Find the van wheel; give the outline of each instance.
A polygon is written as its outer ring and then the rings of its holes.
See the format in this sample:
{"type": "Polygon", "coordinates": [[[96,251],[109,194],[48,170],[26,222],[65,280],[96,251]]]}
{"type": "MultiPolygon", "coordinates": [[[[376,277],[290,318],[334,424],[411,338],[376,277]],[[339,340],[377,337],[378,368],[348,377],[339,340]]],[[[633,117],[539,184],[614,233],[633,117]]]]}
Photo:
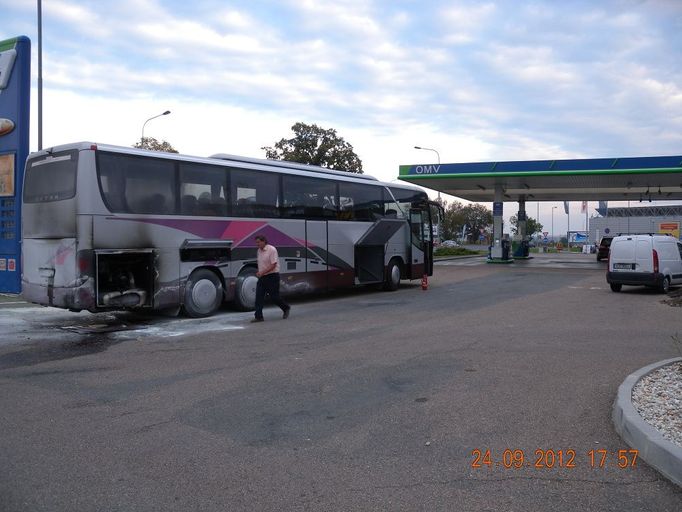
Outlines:
{"type": "Polygon", "coordinates": [[[222,283],[218,276],[212,271],[205,269],[199,269],[192,272],[185,285],[184,306],[184,310],[187,315],[194,318],[198,318],[210,316],[218,310],[223,300],[223,288],[222,283]]]}
{"type": "Polygon", "coordinates": [[[241,311],[250,311],[255,309],[256,289],[258,279],[256,276],[256,268],[249,267],[242,270],[237,277],[235,284],[235,290],[234,303],[236,308],[241,311]]]}
{"type": "Polygon", "coordinates": [[[384,283],[383,288],[388,291],[393,291],[397,290],[400,284],[401,275],[401,271],[400,266],[396,260],[391,260],[388,265],[386,269],[385,279],[384,283]]]}
{"type": "Polygon", "coordinates": [[[614,292],[620,292],[622,288],[622,284],[611,283],[610,286],[611,290],[614,292]]]}
{"type": "Polygon", "coordinates": [[[670,288],[670,279],[669,277],[665,277],[660,288],[661,292],[666,294],[669,292],[670,288]]]}

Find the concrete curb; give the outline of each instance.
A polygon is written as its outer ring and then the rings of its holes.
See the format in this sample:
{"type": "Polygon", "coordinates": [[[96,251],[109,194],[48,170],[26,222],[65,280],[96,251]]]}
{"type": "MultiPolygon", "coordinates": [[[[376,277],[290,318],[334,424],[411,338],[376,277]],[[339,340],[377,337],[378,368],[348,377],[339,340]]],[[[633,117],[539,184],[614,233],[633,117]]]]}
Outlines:
{"type": "Polygon", "coordinates": [[[15,303],[18,302],[25,302],[23,298],[22,298],[20,294],[6,293],[0,293],[0,304],[7,302],[15,303]]]}
{"type": "Polygon", "coordinates": [[[450,256],[438,256],[434,257],[434,262],[443,261],[455,260],[460,259],[476,258],[481,257],[486,257],[486,254],[477,254],[476,255],[472,255],[450,256]]]}
{"type": "Polygon", "coordinates": [[[664,438],[658,430],[644,421],[632,404],[632,391],[637,382],[646,375],[659,368],[682,360],[678,357],[651,364],[629,375],[619,387],[616,399],[614,403],[612,418],[616,431],[627,444],[633,448],[639,450],[639,456],[667,478],[679,486],[682,486],[682,448],[664,438]]]}

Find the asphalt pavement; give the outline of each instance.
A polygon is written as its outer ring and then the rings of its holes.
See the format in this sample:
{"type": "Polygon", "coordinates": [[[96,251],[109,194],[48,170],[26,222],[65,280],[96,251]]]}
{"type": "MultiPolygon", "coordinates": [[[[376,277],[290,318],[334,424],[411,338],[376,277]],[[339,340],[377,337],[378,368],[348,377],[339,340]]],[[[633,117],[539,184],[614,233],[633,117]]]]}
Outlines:
{"type": "Polygon", "coordinates": [[[264,324],[249,324],[250,315],[225,310],[211,320],[176,319],[119,314],[89,315],[29,307],[0,306],[3,342],[0,346],[0,509],[8,511],[153,510],[491,510],[680,511],[682,491],[633,455],[619,468],[618,452],[629,448],[614,431],[610,415],[619,384],[636,369],[676,355],[669,337],[679,331],[679,309],[664,305],[656,292],[634,288],[614,294],[605,282],[604,269],[590,254],[572,264],[552,256],[506,266],[487,265],[475,258],[440,262],[426,292],[415,281],[394,292],[359,290],[293,301],[292,317],[284,321],[276,308],[266,309],[264,324]]]}

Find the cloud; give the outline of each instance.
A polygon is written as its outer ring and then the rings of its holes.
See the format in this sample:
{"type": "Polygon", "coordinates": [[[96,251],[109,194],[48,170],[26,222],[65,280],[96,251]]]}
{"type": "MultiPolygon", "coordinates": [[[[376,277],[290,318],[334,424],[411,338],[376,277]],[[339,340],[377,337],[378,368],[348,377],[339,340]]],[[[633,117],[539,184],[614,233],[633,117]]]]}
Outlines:
{"type": "MultiPolygon", "coordinates": [[[[115,3],[51,0],[46,21],[44,76],[49,101],[69,102],[59,111],[60,127],[69,116],[105,141],[136,141],[137,119],[128,126],[112,118],[129,116],[144,120],[158,110],[172,109],[173,116],[149,124],[151,131],[180,124],[184,130],[168,131],[169,140],[182,150],[204,154],[227,151],[262,157],[259,148],[285,136],[293,123],[300,120],[334,128],[361,152],[369,170],[378,169],[388,177],[395,176],[399,164],[428,157],[412,149],[415,144],[437,147],[447,161],[675,153],[682,145],[682,67],[678,49],[682,44],[679,28],[679,2],[617,2],[568,4],[552,2],[459,2],[444,8],[430,3],[347,0],[264,2],[227,4],[216,0],[197,0],[190,5],[172,1],[124,0],[115,3]],[[107,121],[103,127],[89,113],[100,112],[107,121]],[[227,140],[238,141],[234,148],[221,147],[227,140]]],[[[34,11],[9,0],[0,0],[14,27],[34,25],[34,11]]],[[[54,136],[69,134],[91,138],[84,131],[58,131],[54,136]]]]}
{"type": "Polygon", "coordinates": [[[444,9],[439,18],[439,24],[443,26],[445,35],[442,41],[448,45],[459,45],[472,43],[478,39],[477,36],[488,24],[496,21],[494,17],[497,10],[493,3],[489,3],[477,4],[461,5],[444,9]]]}

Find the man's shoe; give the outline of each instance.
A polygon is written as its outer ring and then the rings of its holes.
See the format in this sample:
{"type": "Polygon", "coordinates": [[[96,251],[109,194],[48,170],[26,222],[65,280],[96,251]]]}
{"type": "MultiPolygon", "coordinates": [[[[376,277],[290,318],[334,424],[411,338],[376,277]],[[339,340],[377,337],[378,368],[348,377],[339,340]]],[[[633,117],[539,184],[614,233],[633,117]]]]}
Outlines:
{"type": "Polygon", "coordinates": [[[288,307],[283,313],[283,319],[287,319],[288,318],[290,313],[291,307],[288,307]]]}
{"type": "Polygon", "coordinates": [[[255,318],[251,320],[250,323],[255,323],[262,322],[265,320],[262,318],[255,318]]]}

